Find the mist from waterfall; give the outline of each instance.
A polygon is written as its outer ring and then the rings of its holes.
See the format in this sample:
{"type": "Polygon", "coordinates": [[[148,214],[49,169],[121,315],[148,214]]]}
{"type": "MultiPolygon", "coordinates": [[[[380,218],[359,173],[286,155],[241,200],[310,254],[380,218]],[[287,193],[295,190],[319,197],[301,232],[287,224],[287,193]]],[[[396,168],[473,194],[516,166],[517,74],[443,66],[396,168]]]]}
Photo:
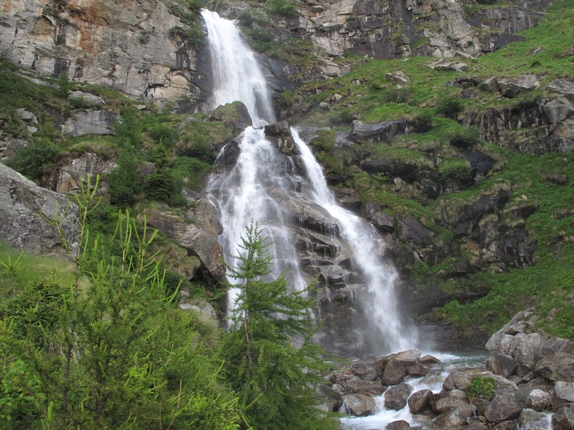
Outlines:
{"type": "Polygon", "coordinates": [[[254,127],[260,127],[275,122],[275,116],[267,84],[253,52],[245,42],[241,33],[233,21],[222,18],[217,13],[203,9],[201,12],[207,32],[207,40],[210,52],[213,74],[213,93],[210,108],[214,109],[219,106],[236,101],[240,101],[244,103],[248,110],[254,127]]]}
{"type": "Polygon", "coordinates": [[[381,256],[385,244],[372,225],[337,204],[332,193],[328,187],[321,167],[307,145],[300,137],[295,129],[291,128],[292,135],[301,155],[307,174],[315,203],[322,207],[339,222],[341,236],[350,245],[353,252],[353,260],[358,271],[362,274],[366,288],[366,293],[360,299],[364,314],[368,316],[369,324],[368,330],[372,341],[380,351],[401,351],[417,346],[418,334],[413,324],[403,320],[394,290],[398,280],[398,273],[393,265],[383,260],[381,256]]]}

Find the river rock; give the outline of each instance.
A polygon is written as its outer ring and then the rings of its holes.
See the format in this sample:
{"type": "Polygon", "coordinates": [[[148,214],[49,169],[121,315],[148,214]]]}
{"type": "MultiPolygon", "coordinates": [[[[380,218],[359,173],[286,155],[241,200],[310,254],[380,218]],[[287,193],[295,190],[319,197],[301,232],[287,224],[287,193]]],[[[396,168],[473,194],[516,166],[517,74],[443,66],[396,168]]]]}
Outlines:
{"type": "Polygon", "coordinates": [[[540,411],[551,408],[552,400],[551,395],[547,392],[540,389],[533,389],[528,395],[525,402],[526,407],[532,409],[536,411],[540,411]]]}
{"type": "Polygon", "coordinates": [[[514,392],[509,390],[502,390],[496,392],[492,400],[486,409],[485,416],[488,422],[493,422],[495,423],[516,418],[520,415],[522,408],[516,400],[514,392]]]}
{"type": "Polygon", "coordinates": [[[389,389],[385,392],[384,399],[384,404],[386,408],[395,410],[399,410],[404,408],[411,393],[412,393],[413,387],[412,385],[406,383],[402,383],[398,385],[389,389]]]}
{"type": "Polygon", "coordinates": [[[407,366],[406,369],[407,374],[411,376],[418,377],[424,376],[429,373],[429,370],[420,363],[414,363],[414,364],[407,366]]]}
{"type": "Polygon", "coordinates": [[[406,369],[404,365],[396,360],[391,359],[385,367],[383,373],[381,380],[383,384],[388,385],[395,385],[400,383],[404,378],[406,374],[406,369]]]}
{"type": "Polygon", "coordinates": [[[535,372],[553,381],[559,381],[574,382],[574,355],[563,352],[558,352],[556,354],[542,358],[536,365],[535,372]]]}
{"type": "Polygon", "coordinates": [[[407,350],[396,353],[393,357],[393,359],[406,366],[415,364],[420,357],[421,353],[419,349],[410,349],[412,350],[407,350]]]}
{"type": "Polygon", "coordinates": [[[574,402],[574,382],[556,381],[554,388],[556,396],[560,399],[569,402],[574,402]]]}
{"type": "Polygon", "coordinates": [[[355,416],[366,416],[371,415],[376,405],[374,400],[369,396],[362,394],[349,394],[343,396],[343,404],[342,408],[348,412],[355,416]]]}
{"type": "Polygon", "coordinates": [[[425,389],[417,391],[408,398],[408,404],[410,412],[414,414],[419,413],[423,411],[430,406],[429,399],[433,392],[429,389],[425,389]]]}
{"type": "Polygon", "coordinates": [[[507,378],[513,374],[518,364],[516,360],[512,356],[504,354],[494,354],[487,359],[486,368],[494,373],[502,376],[507,378]]]}
{"type": "Polygon", "coordinates": [[[465,403],[449,411],[439,415],[433,423],[432,428],[437,429],[447,429],[456,428],[463,425],[467,424],[467,420],[472,416],[474,410],[473,406],[467,403],[465,403]]]}
{"type": "Polygon", "coordinates": [[[385,430],[407,430],[412,429],[410,425],[407,421],[403,420],[398,420],[400,421],[396,421],[392,422],[385,427],[385,430]]]}
{"type": "Polygon", "coordinates": [[[446,412],[468,403],[463,400],[455,398],[447,397],[443,397],[434,405],[433,409],[437,412],[441,413],[446,412]]]}
{"type": "Polygon", "coordinates": [[[77,249],[77,238],[79,226],[78,208],[63,195],[40,187],[14,170],[0,163],[0,239],[15,248],[34,253],[73,252],[77,249]],[[60,230],[62,237],[55,226],[47,220],[53,220],[61,218],[60,230]],[[65,247],[69,245],[69,251],[65,247]]]}
{"type": "Polygon", "coordinates": [[[559,407],[555,412],[552,418],[552,430],[570,430],[574,429],[574,404],[568,404],[559,407]]]}

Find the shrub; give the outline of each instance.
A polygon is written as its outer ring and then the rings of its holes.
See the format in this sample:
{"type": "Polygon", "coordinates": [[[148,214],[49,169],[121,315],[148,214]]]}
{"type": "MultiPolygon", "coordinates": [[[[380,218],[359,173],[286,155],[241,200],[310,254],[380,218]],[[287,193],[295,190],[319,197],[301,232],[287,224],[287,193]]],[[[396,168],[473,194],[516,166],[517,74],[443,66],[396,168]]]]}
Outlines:
{"type": "Polygon", "coordinates": [[[33,141],[26,146],[18,150],[6,163],[10,167],[32,180],[39,180],[53,169],[55,163],[59,156],[61,151],[58,146],[44,139],[38,139],[33,141]]]}
{"type": "Polygon", "coordinates": [[[480,397],[484,397],[489,398],[493,396],[496,385],[496,381],[494,378],[484,377],[479,375],[475,377],[467,388],[466,391],[470,397],[475,398],[480,397]]]}
{"type": "Polygon", "coordinates": [[[146,177],[145,186],[146,197],[153,200],[163,201],[173,206],[180,206],[185,204],[185,200],[181,194],[182,188],[181,184],[176,181],[170,169],[162,169],[146,177]]]}
{"type": "Polygon", "coordinates": [[[157,124],[150,127],[147,132],[150,137],[157,143],[164,144],[167,148],[171,148],[177,142],[178,136],[178,131],[164,124],[157,124]]]}
{"type": "Polygon", "coordinates": [[[472,171],[470,163],[466,160],[453,158],[455,159],[445,159],[439,166],[440,179],[444,182],[451,180],[467,181],[472,179],[472,171]]]}
{"type": "Polygon", "coordinates": [[[126,153],[120,156],[118,163],[118,167],[108,174],[108,190],[110,197],[110,203],[122,207],[130,205],[134,202],[137,194],[142,191],[142,186],[137,169],[136,163],[131,156],[126,153]]]}
{"type": "Polygon", "coordinates": [[[432,112],[429,110],[424,110],[421,114],[417,115],[412,122],[413,130],[417,133],[422,133],[430,131],[433,127],[433,121],[434,117],[432,112]]]}
{"type": "Polygon", "coordinates": [[[295,18],[298,16],[298,12],[296,6],[287,2],[286,0],[268,0],[269,9],[271,12],[282,16],[286,18],[295,18]]]}
{"type": "Polygon", "coordinates": [[[471,126],[472,127],[465,127],[451,133],[448,137],[451,145],[461,149],[466,149],[471,147],[481,142],[480,132],[476,128],[471,126]]]}
{"type": "Polygon", "coordinates": [[[436,113],[445,117],[449,118],[453,118],[460,112],[464,111],[464,104],[459,98],[455,97],[450,97],[439,100],[436,107],[436,113]]]}

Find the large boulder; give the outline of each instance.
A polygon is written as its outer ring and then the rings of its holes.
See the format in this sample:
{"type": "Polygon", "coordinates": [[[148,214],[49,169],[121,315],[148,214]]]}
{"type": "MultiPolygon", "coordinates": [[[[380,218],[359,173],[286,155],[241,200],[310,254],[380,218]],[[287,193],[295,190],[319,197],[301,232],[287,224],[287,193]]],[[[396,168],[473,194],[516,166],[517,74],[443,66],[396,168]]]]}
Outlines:
{"type": "Polygon", "coordinates": [[[0,164],[0,240],[18,249],[34,253],[46,253],[59,251],[72,252],[77,249],[77,244],[79,225],[78,208],[63,195],[40,187],[17,172],[1,163],[0,164]],[[58,229],[51,221],[60,219],[58,229]]]}
{"type": "Polygon", "coordinates": [[[359,121],[354,121],[351,133],[351,138],[358,143],[372,142],[376,143],[383,142],[390,143],[397,134],[405,134],[407,124],[405,120],[388,120],[390,121],[385,121],[375,124],[366,124],[359,121]]]}
{"type": "Polygon", "coordinates": [[[343,396],[343,404],[342,409],[351,414],[355,416],[367,416],[372,414],[376,406],[375,402],[372,397],[362,394],[350,394],[343,396]]]}
{"type": "Polygon", "coordinates": [[[413,386],[409,384],[405,383],[400,384],[391,388],[385,392],[384,399],[384,404],[386,408],[395,410],[399,410],[405,407],[407,403],[408,398],[413,390],[413,386]]]}
{"type": "Polygon", "coordinates": [[[495,423],[514,419],[518,417],[522,410],[522,406],[517,402],[514,391],[508,390],[502,390],[497,392],[491,402],[487,407],[485,413],[485,417],[488,422],[493,422],[495,423]]]}

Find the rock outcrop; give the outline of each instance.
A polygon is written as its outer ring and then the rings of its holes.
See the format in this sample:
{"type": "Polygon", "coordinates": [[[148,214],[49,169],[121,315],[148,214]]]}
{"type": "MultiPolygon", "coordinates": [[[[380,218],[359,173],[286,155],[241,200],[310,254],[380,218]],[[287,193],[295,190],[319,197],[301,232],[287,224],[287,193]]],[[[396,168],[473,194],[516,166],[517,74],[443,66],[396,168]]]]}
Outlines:
{"type": "Polygon", "coordinates": [[[176,31],[188,27],[180,18],[185,12],[175,1],[145,0],[137,2],[122,1],[73,0],[62,2],[54,0],[17,0],[1,3],[0,12],[3,17],[0,29],[0,54],[21,67],[33,69],[44,75],[59,76],[64,72],[70,80],[106,86],[122,92],[131,97],[157,102],[191,97],[197,101],[200,96],[201,75],[197,71],[197,51],[184,36],[186,30],[176,31]]]}
{"type": "Polygon", "coordinates": [[[77,236],[79,229],[79,220],[77,206],[70,202],[64,195],[42,188],[0,162],[0,240],[7,243],[13,247],[32,253],[75,252],[77,248],[77,236]],[[60,220],[57,228],[51,221],[60,220]]]}

